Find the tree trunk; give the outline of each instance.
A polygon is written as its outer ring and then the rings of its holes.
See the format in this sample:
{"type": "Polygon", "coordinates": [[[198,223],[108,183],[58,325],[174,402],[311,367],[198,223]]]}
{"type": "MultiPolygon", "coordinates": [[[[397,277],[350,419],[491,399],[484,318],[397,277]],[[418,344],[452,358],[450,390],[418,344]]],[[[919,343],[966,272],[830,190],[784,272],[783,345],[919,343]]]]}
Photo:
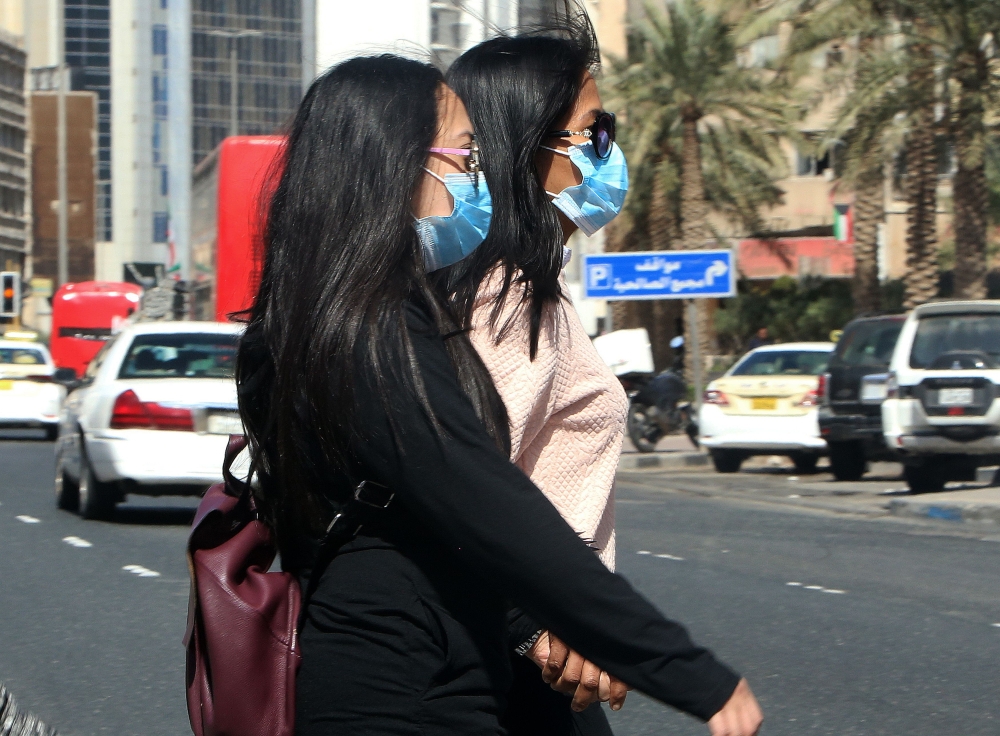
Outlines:
{"type": "Polygon", "coordinates": [[[955,299],[983,299],[987,296],[986,279],[987,268],[986,251],[987,217],[988,191],[984,163],[971,168],[966,168],[960,164],[954,177],[955,237],[954,295],[955,299]]]}
{"type": "Polygon", "coordinates": [[[918,64],[907,80],[914,96],[923,106],[914,112],[906,149],[906,196],[909,206],[907,216],[907,248],[904,308],[911,309],[937,296],[939,288],[936,234],[936,209],[937,165],[934,112],[934,73],[932,48],[925,44],[919,44],[912,52],[918,64]]]}
{"type": "Polygon", "coordinates": [[[986,297],[986,280],[987,264],[986,253],[988,189],[981,146],[976,144],[984,135],[984,113],[980,94],[982,86],[988,83],[989,72],[983,52],[977,47],[974,52],[964,55],[955,69],[961,88],[956,112],[954,129],[958,167],[953,180],[955,246],[954,297],[960,299],[981,299],[986,297]]]}
{"type": "MultiPolygon", "coordinates": [[[[707,221],[709,209],[705,191],[700,140],[697,130],[699,115],[692,114],[684,116],[681,183],[681,227],[682,247],[689,250],[705,248],[712,234],[707,221]]],[[[703,357],[709,353],[714,328],[710,331],[708,308],[705,299],[695,299],[699,344],[697,351],[689,338],[695,330],[688,317],[686,327],[685,376],[688,381],[692,381],[695,351],[703,357]]]]}
{"type": "Polygon", "coordinates": [[[682,172],[681,181],[681,225],[682,245],[683,249],[695,249],[704,248],[712,234],[707,222],[709,210],[705,191],[700,140],[697,129],[698,117],[691,116],[684,119],[683,124],[682,172]]]}
{"type": "Polygon", "coordinates": [[[855,273],[852,288],[854,311],[856,315],[878,312],[881,303],[878,273],[877,251],[878,229],[884,218],[884,176],[879,156],[878,162],[859,176],[855,194],[855,209],[856,215],[854,238],[855,273]]]}

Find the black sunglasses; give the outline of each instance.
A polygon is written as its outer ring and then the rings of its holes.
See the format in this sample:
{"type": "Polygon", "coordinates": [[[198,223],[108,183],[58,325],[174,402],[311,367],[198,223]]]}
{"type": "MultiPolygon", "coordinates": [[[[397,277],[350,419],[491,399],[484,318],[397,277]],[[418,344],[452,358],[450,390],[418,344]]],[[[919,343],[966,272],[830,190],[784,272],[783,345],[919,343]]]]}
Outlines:
{"type": "Polygon", "coordinates": [[[609,157],[616,137],[616,117],[614,113],[602,112],[597,115],[594,123],[583,131],[562,130],[549,132],[547,136],[564,138],[574,136],[584,136],[592,140],[597,158],[604,160],[609,157]]]}

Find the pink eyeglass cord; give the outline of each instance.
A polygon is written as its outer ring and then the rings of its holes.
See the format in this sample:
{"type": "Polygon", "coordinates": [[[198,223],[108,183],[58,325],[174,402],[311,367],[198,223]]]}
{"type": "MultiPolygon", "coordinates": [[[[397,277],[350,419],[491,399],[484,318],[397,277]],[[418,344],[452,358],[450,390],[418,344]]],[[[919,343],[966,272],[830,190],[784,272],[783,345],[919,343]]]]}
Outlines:
{"type": "Polygon", "coordinates": [[[430,152],[453,155],[466,156],[472,155],[472,150],[468,149],[450,148],[429,148],[428,151],[430,152]]]}

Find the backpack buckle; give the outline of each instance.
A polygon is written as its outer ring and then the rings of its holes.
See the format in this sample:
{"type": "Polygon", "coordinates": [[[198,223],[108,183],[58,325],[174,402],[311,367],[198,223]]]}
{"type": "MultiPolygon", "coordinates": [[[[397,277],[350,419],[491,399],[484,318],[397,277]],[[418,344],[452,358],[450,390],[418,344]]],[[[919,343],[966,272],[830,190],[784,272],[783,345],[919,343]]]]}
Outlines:
{"type": "Polygon", "coordinates": [[[356,488],[354,494],[354,499],[358,502],[370,507],[383,510],[388,508],[394,497],[394,492],[387,486],[368,480],[362,480],[356,488]]]}

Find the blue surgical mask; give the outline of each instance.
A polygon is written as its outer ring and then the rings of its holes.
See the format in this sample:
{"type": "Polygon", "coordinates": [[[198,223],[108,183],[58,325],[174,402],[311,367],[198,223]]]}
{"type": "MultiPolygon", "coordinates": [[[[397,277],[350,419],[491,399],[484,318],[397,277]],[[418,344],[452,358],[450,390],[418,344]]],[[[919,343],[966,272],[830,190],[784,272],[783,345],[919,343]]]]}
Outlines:
{"type": "Polygon", "coordinates": [[[432,216],[416,219],[414,224],[421,246],[426,271],[431,272],[456,263],[471,254],[484,240],[489,230],[492,214],[492,200],[484,177],[480,174],[451,173],[442,177],[425,168],[427,173],[442,182],[455,201],[452,213],[447,216],[432,216]]]}
{"type": "Polygon", "coordinates": [[[623,153],[617,144],[613,144],[609,157],[603,160],[597,157],[593,144],[589,142],[571,146],[568,152],[545,146],[541,147],[557,154],[567,156],[581,173],[583,180],[581,184],[568,187],[558,194],[547,192],[553,199],[552,204],[559,209],[589,237],[616,217],[620,213],[628,188],[628,175],[627,164],[623,153]]]}

